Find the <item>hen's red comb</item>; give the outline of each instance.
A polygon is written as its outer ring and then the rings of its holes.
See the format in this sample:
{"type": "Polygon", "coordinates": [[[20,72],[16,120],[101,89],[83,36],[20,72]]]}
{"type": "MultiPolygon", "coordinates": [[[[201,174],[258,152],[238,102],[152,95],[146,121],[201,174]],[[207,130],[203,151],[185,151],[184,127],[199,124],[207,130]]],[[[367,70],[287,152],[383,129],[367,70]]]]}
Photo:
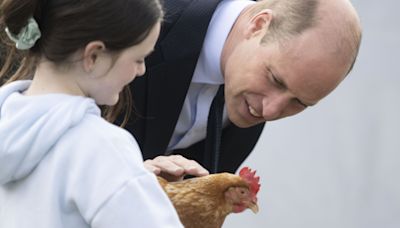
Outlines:
{"type": "Polygon", "coordinates": [[[246,167],[245,167],[240,170],[239,175],[241,177],[249,184],[250,188],[250,190],[254,195],[257,194],[260,188],[259,179],[261,178],[257,176],[255,176],[256,171],[252,171],[250,168],[246,167]]]}

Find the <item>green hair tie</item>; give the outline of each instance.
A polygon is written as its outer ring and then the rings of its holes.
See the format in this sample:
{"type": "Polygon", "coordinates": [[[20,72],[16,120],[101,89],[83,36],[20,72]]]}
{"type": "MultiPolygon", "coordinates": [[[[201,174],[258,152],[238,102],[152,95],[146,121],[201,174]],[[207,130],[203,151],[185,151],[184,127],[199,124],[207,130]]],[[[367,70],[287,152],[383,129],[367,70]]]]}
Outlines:
{"type": "Polygon", "coordinates": [[[8,28],[5,29],[6,32],[8,36],[12,41],[16,43],[16,48],[20,50],[25,50],[29,49],[34,46],[37,40],[41,37],[41,33],[39,29],[39,27],[37,23],[34,19],[33,17],[32,17],[28,19],[28,24],[24,27],[23,27],[19,33],[19,34],[15,35],[10,32],[8,28]]]}

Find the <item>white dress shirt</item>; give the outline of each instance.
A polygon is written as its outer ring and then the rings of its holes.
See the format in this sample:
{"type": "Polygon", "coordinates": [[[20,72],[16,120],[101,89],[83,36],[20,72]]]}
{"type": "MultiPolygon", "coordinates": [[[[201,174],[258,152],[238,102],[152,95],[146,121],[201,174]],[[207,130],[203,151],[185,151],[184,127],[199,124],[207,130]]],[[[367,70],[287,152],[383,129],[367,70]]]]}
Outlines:
{"type": "MultiPolygon", "coordinates": [[[[224,79],[221,70],[220,62],[222,50],[226,39],[232,27],[242,10],[249,5],[256,2],[245,0],[224,0],[217,7],[210,22],[203,45],[193,76],[192,80],[173,134],[168,147],[168,151],[185,148],[205,138],[206,136],[208,114],[213,99],[220,85],[224,84],[224,79]]],[[[225,127],[228,123],[228,118],[224,107],[223,123],[225,127]]]]}

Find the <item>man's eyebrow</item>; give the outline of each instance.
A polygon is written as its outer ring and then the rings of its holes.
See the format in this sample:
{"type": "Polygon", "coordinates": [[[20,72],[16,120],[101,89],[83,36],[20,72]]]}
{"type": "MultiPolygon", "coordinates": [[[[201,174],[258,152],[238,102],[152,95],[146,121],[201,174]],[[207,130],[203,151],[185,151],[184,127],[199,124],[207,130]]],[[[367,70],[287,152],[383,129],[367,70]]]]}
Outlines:
{"type": "MultiPolygon", "coordinates": [[[[287,89],[288,88],[287,85],[284,80],[281,79],[278,74],[273,73],[270,67],[267,68],[267,69],[271,74],[274,79],[275,80],[283,87],[287,89]]],[[[308,104],[297,97],[296,98],[296,99],[299,103],[305,107],[309,107],[314,105],[316,104],[308,104]]]]}

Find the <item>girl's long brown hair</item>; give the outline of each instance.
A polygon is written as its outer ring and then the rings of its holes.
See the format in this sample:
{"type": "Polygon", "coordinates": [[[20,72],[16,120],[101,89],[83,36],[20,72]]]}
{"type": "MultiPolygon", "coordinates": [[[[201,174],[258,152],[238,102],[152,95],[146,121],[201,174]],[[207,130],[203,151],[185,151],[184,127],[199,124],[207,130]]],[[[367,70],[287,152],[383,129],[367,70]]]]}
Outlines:
{"type": "MultiPolygon", "coordinates": [[[[38,60],[43,57],[61,67],[66,67],[70,64],[69,57],[77,51],[83,48],[90,42],[96,40],[103,41],[108,51],[117,55],[124,49],[138,44],[145,39],[155,24],[160,21],[163,16],[162,6],[158,0],[120,0],[116,1],[104,0],[0,0],[0,85],[13,81],[31,78],[35,69],[38,60]],[[16,50],[13,42],[9,40],[4,31],[6,27],[14,34],[18,34],[27,23],[30,17],[34,18],[38,24],[42,35],[32,48],[27,51],[16,50]]],[[[104,117],[110,122],[114,122],[121,112],[126,112],[122,125],[128,121],[132,106],[132,100],[128,85],[121,93],[120,100],[116,105],[102,108],[104,117]]]]}

